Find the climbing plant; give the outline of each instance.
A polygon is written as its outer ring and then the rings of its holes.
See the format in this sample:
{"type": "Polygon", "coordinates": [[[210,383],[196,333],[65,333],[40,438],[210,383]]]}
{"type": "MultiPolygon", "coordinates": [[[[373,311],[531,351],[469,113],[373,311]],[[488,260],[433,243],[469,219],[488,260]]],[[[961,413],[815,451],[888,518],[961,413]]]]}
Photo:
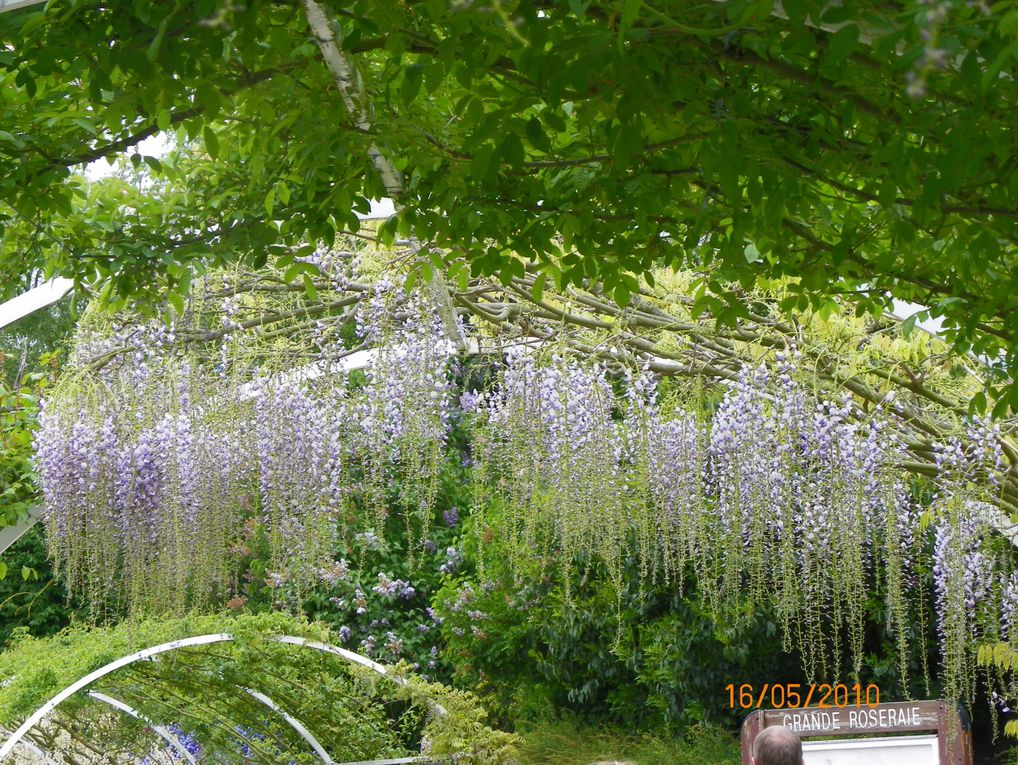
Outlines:
{"type": "Polygon", "coordinates": [[[45,640],[21,636],[0,657],[0,724],[12,727],[70,684],[110,662],[143,649],[194,636],[228,633],[234,640],[201,646],[184,646],[109,674],[66,700],[33,731],[32,739],[54,757],[74,757],[89,752],[115,753],[140,759],[157,747],[151,725],[170,726],[205,753],[222,762],[312,762],[319,760],[307,743],[264,698],[308,729],[336,762],[424,754],[440,760],[452,756],[465,762],[508,763],[513,756],[515,737],[487,728],[483,712],[471,695],[415,678],[407,666],[392,667],[389,678],[353,665],[337,656],[272,640],[281,634],[331,644],[336,638],[328,630],[289,616],[266,615],[235,617],[215,615],[127,622],[108,629],[70,628],[45,640]],[[141,718],[118,714],[87,691],[92,691],[128,704],[141,718]]]}
{"type": "MultiPolygon", "coordinates": [[[[642,311],[666,331],[635,334],[584,309],[612,310],[593,293],[552,294],[524,303],[527,292],[481,283],[454,298],[379,269],[384,251],[319,252],[305,261],[321,274],[294,286],[277,270],[212,276],[171,324],[95,314],[83,325],[70,370],[46,405],[37,448],[52,551],[72,591],[85,593],[100,617],[105,603],[125,603],[139,613],[210,606],[234,595],[238,544],[255,524],[270,548],[268,580],[300,592],[320,575],[347,565],[331,558],[335,539],[380,532],[381,512],[396,508],[409,530],[408,556],[424,546],[435,509],[436,466],[446,457],[452,417],[471,422],[476,531],[500,539],[519,575],[558,569],[568,594],[570,568],[602,564],[620,595],[625,556],[636,554],[641,581],[699,586],[716,616],[749,600],[773,604],[781,622],[784,646],[802,654],[808,676],[825,677],[845,648],[860,671],[866,596],[884,581],[890,625],[897,638],[904,671],[909,622],[925,618],[923,577],[932,576],[945,684],[952,696],[972,693],[975,640],[998,635],[1008,591],[998,577],[1013,570],[1013,553],[1001,537],[1014,491],[1006,470],[1011,447],[1001,425],[970,417],[949,396],[980,385],[942,372],[898,396],[872,387],[886,367],[845,372],[845,359],[826,367],[830,343],[850,322],[821,342],[810,332],[769,328],[767,318],[732,338],[707,336],[695,319],[667,320],[668,291],[640,298],[642,311]],[[473,343],[489,346],[483,385],[457,376],[455,354],[473,343]],[[345,360],[370,353],[370,370],[350,371],[345,360]],[[667,372],[693,375],[693,387],[664,381],[667,372]]],[[[780,297],[761,293],[750,299],[758,312],[780,297]]],[[[919,354],[922,343],[900,339],[919,354]]]]}

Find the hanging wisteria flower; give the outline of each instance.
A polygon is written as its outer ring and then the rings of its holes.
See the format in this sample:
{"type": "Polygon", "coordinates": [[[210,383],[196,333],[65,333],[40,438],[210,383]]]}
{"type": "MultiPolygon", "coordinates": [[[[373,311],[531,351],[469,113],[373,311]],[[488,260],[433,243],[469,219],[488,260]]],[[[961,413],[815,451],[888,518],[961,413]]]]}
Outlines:
{"type": "MultiPolygon", "coordinates": [[[[255,315],[256,298],[236,293],[228,283],[209,291],[206,318],[193,306],[172,321],[84,325],[68,377],[44,405],[36,445],[51,551],[71,590],[97,606],[126,604],[135,611],[178,611],[235,600],[236,567],[256,549],[269,551],[256,580],[265,581],[278,601],[293,604],[315,583],[378,629],[388,626],[369,606],[366,590],[391,605],[418,597],[414,586],[385,572],[366,585],[347,561],[385,548],[388,513],[401,512],[411,541],[407,556],[430,560],[449,578],[464,573],[464,550],[476,550],[483,580],[487,548],[506,552],[522,593],[509,606],[525,610],[538,600],[529,583],[557,576],[569,601],[575,581],[606,571],[620,610],[630,564],[638,567],[638,585],[694,582],[716,616],[756,603],[771,603],[780,619],[785,648],[800,651],[808,675],[828,679],[846,652],[859,672],[868,597],[880,583],[904,668],[913,615],[922,618],[923,550],[932,546],[937,623],[949,693],[971,684],[969,655],[974,637],[1014,636],[1017,578],[985,543],[979,525],[992,511],[1003,461],[999,426],[976,418],[934,448],[934,499],[912,489],[898,468],[912,449],[889,395],[875,410],[863,411],[844,393],[827,397],[799,383],[803,359],[793,347],[742,368],[708,406],[690,406],[637,362],[626,368],[578,358],[568,347],[511,345],[486,390],[455,391],[458,322],[416,291],[384,278],[371,285],[357,283],[349,256],[320,250],[305,260],[318,268],[313,284],[350,293],[336,303],[354,310],[307,313],[295,293],[272,278],[255,286],[296,308],[292,339],[271,326],[279,314],[255,315]],[[442,476],[465,469],[474,477],[472,502],[437,512],[442,476]],[[478,535],[461,548],[431,540],[430,525],[440,517],[446,528],[478,535]],[[470,429],[469,454],[446,460],[452,427],[470,429]],[[351,372],[342,365],[358,344],[371,349],[368,368],[351,372]],[[180,340],[221,345],[190,354],[180,340]],[[358,338],[342,330],[353,315],[358,338]]],[[[483,612],[469,606],[473,592],[462,587],[453,601],[461,633],[482,637],[483,612]]],[[[389,656],[409,650],[395,633],[365,638],[364,651],[389,656]]]]}
{"type": "Polygon", "coordinates": [[[361,424],[369,503],[375,508],[381,522],[386,512],[391,466],[395,466],[403,504],[413,512],[420,524],[422,537],[426,536],[435,502],[437,475],[450,425],[453,402],[452,360],[457,346],[446,334],[445,324],[439,313],[417,293],[408,293],[386,281],[380,281],[358,316],[358,328],[363,337],[376,346],[376,358],[367,372],[366,396],[360,400],[357,418],[361,424]]]}

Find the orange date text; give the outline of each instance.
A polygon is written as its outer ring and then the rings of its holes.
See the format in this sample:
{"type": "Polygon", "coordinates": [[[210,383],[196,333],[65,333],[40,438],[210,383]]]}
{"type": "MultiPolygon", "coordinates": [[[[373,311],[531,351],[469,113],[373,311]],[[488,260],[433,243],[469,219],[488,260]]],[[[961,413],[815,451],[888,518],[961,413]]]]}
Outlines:
{"type": "Polygon", "coordinates": [[[784,709],[795,709],[813,706],[819,708],[844,708],[850,706],[865,706],[874,707],[880,703],[880,688],[874,684],[863,685],[838,683],[831,684],[765,683],[759,687],[749,684],[728,684],[725,688],[729,707],[733,709],[757,709],[761,708],[784,709]]]}

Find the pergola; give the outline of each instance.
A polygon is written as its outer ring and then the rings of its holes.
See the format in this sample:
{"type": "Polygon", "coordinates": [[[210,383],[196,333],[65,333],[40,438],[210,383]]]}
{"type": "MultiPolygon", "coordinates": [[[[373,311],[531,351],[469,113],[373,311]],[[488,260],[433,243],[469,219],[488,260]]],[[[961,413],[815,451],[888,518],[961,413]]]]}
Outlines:
{"type": "MultiPolygon", "coordinates": [[[[160,655],[187,648],[235,642],[234,634],[223,632],[191,636],[148,647],[125,655],[81,677],[54,695],[31,714],[0,746],[0,763],[7,762],[19,744],[25,746],[48,763],[56,762],[39,744],[28,738],[33,729],[58,710],[59,706],[76,694],[83,692],[91,699],[106,705],[128,716],[145,722],[151,733],[163,741],[173,755],[193,764],[196,760],[178,736],[166,726],[151,719],[124,701],[91,688],[97,681],[137,662],[158,660],[160,655]]],[[[250,696],[271,712],[279,716],[314,752],[324,765],[400,765],[404,763],[420,763],[424,765],[439,765],[439,761],[423,756],[340,763],[333,759],[312,731],[263,692],[255,688],[237,686],[236,691],[250,696]]],[[[364,656],[337,646],[295,635],[274,635],[267,638],[270,642],[292,646],[338,657],[351,664],[366,668],[399,685],[407,685],[407,680],[387,667],[364,656]]],[[[448,713],[440,703],[433,702],[429,705],[435,714],[444,716],[448,713]]]]}

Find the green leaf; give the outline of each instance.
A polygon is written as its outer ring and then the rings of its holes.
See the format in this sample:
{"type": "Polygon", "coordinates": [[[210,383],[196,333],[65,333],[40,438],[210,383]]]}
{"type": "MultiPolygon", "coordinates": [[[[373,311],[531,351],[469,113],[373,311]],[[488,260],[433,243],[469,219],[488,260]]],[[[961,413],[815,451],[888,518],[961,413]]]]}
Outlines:
{"type": "Polygon", "coordinates": [[[891,207],[895,202],[897,198],[897,185],[892,177],[889,175],[882,180],[878,193],[878,201],[881,206],[885,208],[891,207]]]}
{"type": "Polygon", "coordinates": [[[857,18],[859,10],[850,3],[841,5],[831,6],[824,10],[820,18],[824,24],[839,24],[857,18]]]}
{"type": "Polygon", "coordinates": [[[483,182],[487,180],[490,171],[493,164],[492,160],[494,153],[494,147],[491,143],[486,143],[476,149],[469,165],[470,174],[475,181],[483,182]]]}
{"type": "Polygon", "coordinates": [[[797,27],[802,27],[805,23],[808,9],[806,0],[784,0],[783,6],[791,24],[797,27]]]}
{"type": "Polygon", "coordinates": [[[543,293],[546,280],[546,273],[541,273],[535,280],[531,290],[531,296],[535,302],[541,302],[543,297],[543,293]]]}
{"type": "Polygon", "coordinates": [[[909,338],[913,331],[918,317],[917,313],[909,316],[903,321],[901,331],[904,338],[909,338]]]}
{"type": "Polygon", "coordinates": [[[624,50],[624,43],[626,34],[638,17],[641,8],[643,4],[641,0],[624,0],[618,28],[618,36],[617,38],[619,51],[624,50]]]}
{"type": "Polygon", "coordinates": [[[277,199],[285,205],[290,203],[291,193],[288,185],[280,181],[275,184],[274,188],[276,192],[277,199]]]}
{"type": "Polygon", "coordinates": [[[275,187],[274,187],[268,191],[264,199],[264,207],[267,218],[271,219],[274,207],[276,195],[275,187]]]}
{"type": "MultiPolygon", "coordinates": [[[[1009,407],[1009,402],[1008,397],[1002,395],[995,403],[991,412],[991,417],[994,419],[1002,419],[1007,415],[1009,407]]],[[[1015,385],[1012,385],[1012,389],[1014,389],[1015,385]]]]}
{"type": "Polygon", "coordinates": [[[1003,68],[1011,58],[1013,58],[1018,50],[1018,40],[1010,45],[1002,49],[989,67],[983,72],[982,79],[982,88],[984,92],[988,90],[992,84],[994,84],[1003,68]]]}
{"type": "Polygon", "coordinates": [[[210,120],[214,119],[220,110],[222,105],[222,98],[217,87],[211,82],[204,80],[197,84],[195,91],[195,99],[198,105],[202,107],[206,120],[210,120]]]}
{"type": "Polygon", "coordinates": [[[514,133],[510,132],[505,137],[501,143],[500,148],[500,155],[503,162],[515,169],[522,166],[525,158],[524,148],[519,136],[514,133]]]}
{"type": "Polygon", "coordinates": [[[548,137],[540,120],[536,117],[531,117],[526,124],[526,134],[528,139],[533,146],[538,149],[546,152],[550,150],[551,146],[548,137]]]}
{"type": "Polygon", "coordinates": [[[313,279],[310,274],[305,273],[303,276],[303,280],[305,293],[310,300],[314,301],[318,301],[318,293],[313,281],[313,279]]]}
{"type": "Polygon", "coordinates": [[[819,308],[817,312],[820,319],[824,322],[828,322],[832,315],[836,314],[840,308],[835,300],[826,300],[819,308]]]}
{"type": "Polygon", "coordinates": [[[620,283],[615,288],[613,292],[615,302],[621,307],[625,307],[629,304],[631,297],[631,293],[629,288],[627,285],[620,283]]]}
{"type": "Polygon", "coordinates": [[[754,243],[748,243],[744,250],[744,255],[747,262],[751,264],[761,260],[761,256],[759,251],[754,243]]]}
{"type": "Polygon", "coordinates": [[[423,70],[422,66],[418,64],[414,64],[405,69],[403,78],[400,87],[400,95],[404,103],[409,105],[415,98],[418,94],[421,88],[423,79],[423,70]]]}
{"type": "Polygon", "coordinates": [[[981,415],[985,414],[987,407],[987,399],[984,391],[979,391],[970,399],[968,410],[970,414],[974,414],[981,415]]]}
{"type": "Polygon", "coordinates": [[[1018,36],[1018,9],[1014,9],[1005,14],[1001,19],[998,25],[998,31],[1001,36],[1018,36]]]}
{"type": "Polygon", "coordinates": [[[844,62],[856,49],[859,43],[859,28],[854,24],[847,24],[836,31],[828,40],[828,51],[823,63],[827,66],[835,66],[844,62]]]}
{"type": "Polygon", "coordinates": [[[15,147],[16,149],[20,149],[24,147],[24,142],[9,132],[4,130],[0,130],[0,141],[8,143],[15,147]]]}
{"type": "Polygon", "coordinates": [[[4,579],[6,576],[8,571],[8,567],[6,563],[0,560],[0,579],[4,579]]]}
{"type": "Polygon", "coordinates": [[[313,276],[319,273],[318,269],[314,264],[300,261],[291,264],[286,270],[283,275],[283,281],[289,284],[293,282],[298,276],[305,275],[313,276]]]}
{"type": "Polygon", "coordinates": [[[166,295],[167,302],[173,307],[178,316],[182,316],[184,314],[185,306],[184,296],[174,291],[170,291],[166,295]]]}
{"type": "Polygon", "coordinates": [[[214,159],[219,157],[219,140],[214,130],[210,127],[206,126],[203,131],[203,136],[206,149],[210,157],[214,159]]]}

